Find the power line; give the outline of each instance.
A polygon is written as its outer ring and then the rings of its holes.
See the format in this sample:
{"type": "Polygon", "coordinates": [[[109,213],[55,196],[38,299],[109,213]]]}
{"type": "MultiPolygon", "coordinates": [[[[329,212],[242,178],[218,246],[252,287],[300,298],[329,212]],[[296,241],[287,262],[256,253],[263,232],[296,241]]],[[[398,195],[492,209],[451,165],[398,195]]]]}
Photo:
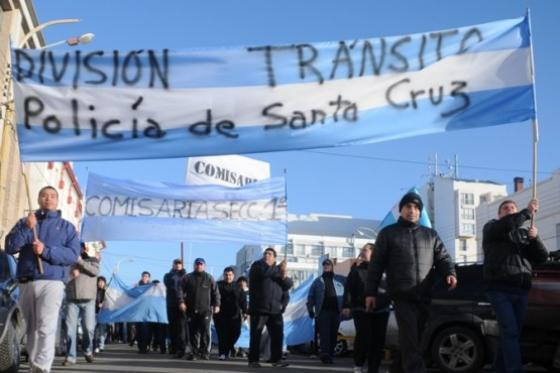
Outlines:
{"type": "MultiPolygon", "coordinates": [[[[401,159],[389,158],[360,155],[337,153],[315,150],[303,150],[304,152],[313,153],[346,158],[362,159],[373,160],[377,161],[398,163],[413,164],[427,166],[435,164],[431,162],[401,159]]],[[[532,173],[532,171],[530,170],[512,169],[487,167],[483,166],[467,165],[461,164],[461,168],[474,169],[490,171],[508,172],[527,173],[532,173]]],[[[538,171],[539,174],[548,175],[554,173],[551,171],[538,171]]],[[[438,166],[447,166],[447,163],[438,163],[438,166]]]]}

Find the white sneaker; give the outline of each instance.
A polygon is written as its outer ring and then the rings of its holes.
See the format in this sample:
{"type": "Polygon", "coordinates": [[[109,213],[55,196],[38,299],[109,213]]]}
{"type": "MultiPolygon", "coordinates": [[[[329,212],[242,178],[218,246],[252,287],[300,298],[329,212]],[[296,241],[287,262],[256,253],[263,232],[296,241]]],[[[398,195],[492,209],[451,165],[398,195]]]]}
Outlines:
{"type": "Polygon", "coordinates": [[[363,373],[363,370],[361,366],[354,366],[353,371],[355,373],[363,373]]]}
{"type": "Polygon", "coordinates": [[[219,354],[219,360],[226,360],[226,358],[225,354],[221,354],[220,356],[219,354]]]}
{"type": "Polygon", "coordinates": [[[98,354],[99,352],[100,354],[100,349],[99,348],[95,348],[94,353],[98,354]]]}

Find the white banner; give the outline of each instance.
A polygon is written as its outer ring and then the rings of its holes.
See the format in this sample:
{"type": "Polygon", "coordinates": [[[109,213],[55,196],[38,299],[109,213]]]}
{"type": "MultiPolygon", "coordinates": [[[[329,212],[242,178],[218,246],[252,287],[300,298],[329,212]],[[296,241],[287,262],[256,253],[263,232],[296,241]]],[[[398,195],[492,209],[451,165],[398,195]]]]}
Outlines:
{"type": "Polygon", "coordinates": [[[234,187],[242,187],[246,184],[270,178],[270,164],[266,162],[257,160],[247,157],[236,155],[228,155],[226,156],[200,157],[189,157],[187,162],[186,183],[192,185],[198,185],[213,184],[234,187]]]}

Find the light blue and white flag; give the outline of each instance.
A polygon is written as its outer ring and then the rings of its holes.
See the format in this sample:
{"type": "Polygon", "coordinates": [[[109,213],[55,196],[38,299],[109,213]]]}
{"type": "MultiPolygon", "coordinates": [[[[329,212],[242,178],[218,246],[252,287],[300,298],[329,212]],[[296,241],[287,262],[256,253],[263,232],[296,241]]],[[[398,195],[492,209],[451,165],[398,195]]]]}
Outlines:
{"type": "MultiPolygon", "coordinates": [[[[307,280],[302,283],[299,287],[291,292],[289,302],[283,315],[284,325],[284,340],[283,345],[296,345],[308,342],[314,340],[314,329],[313,320],[309,318],[306,305],[307,297],[312,283],[315,277],[311,275],[307,280]]],[[[247,320],[242,325],[241,334],[236,344],[239,347],[248,348],[250,340],[250,330],[247,320]]]]}
{"type": "Polygon", "coordinates": [[[180,241],[186,239],[197,242],[220,242],[250,244],[284,244],[286,239],[287,219],[287,209],[284,177],[273,178],[249,184],[239,188],[233,188],[215,185],[187,185],[157,182],[114,179],[90,173],[87,184],[82,232],[82,241],[106,241],[123,240],[146,241],[180,241]]]}
{"type": "Polygon", "coordinates": [[[419,135],[526,121],[535,117],[530,36],[527,17],[439,31],[397,36],[313,43],[172,51],[165,49],[90,51],[75,49],[66,52],[14,49],[12,63],[21,156],[24,161],[156,158],[248,153],[363,144],[419,135]]]}
{"type": "MultiPolygon", "coordinates": [[[[399,202],[397,202],[387,214],[378,226],[377,229],[378,232],[385,227],[389,225],[393,224],[397,222],[400,215],[399,208],[399,202]]],[[[419,221],[419,224],[432,229],[432,225],[425,205],[424,204],[419,221]]],[[[412,192],[420,195],[420,192],[414,187],[407,192],[412,192]]]]}
{"type": "Polygon", "coordinates": [[[97,316],[97,322],[102,323],[125,322],[145,322],[168,323],[166,304],[166,289],[164,284],[160,283],[153,283],[146,285],[132,287],[125,284],[117,274],[114,273],[109,286],[106,290],[103,305],[97,316]]]}

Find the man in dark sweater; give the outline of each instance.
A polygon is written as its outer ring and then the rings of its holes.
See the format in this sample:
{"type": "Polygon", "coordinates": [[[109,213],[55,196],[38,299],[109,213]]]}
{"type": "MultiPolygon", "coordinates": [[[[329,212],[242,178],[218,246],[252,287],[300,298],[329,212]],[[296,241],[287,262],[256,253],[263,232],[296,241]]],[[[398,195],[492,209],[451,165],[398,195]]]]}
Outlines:
{"type": "Polygon", "coordinates": [[[333,262],[329,259],[325,259],[322,264],[323,266],[323,272],[321,276],[314,280],[310,288],[307,300],[307,307],[310,318],[315,319],[318,326],[320,337],[320,348],[321,352],[320,357],[322,362],[326,364],[332,364],[334,356],[334,348],[336,343],[340,321],[340,314],[342,307],[342,287],[339,288],[338,295],[334,280],[334,267],[333,262]]]}
{"type": "Polygon", "coordinates": [[[213,277],[205,271],[205,261],[202,257],[194,260],[194,271],[183,277],[178,293],[178,302],[180,311],[186,313],[189,326],[190,336],[191,354],[187,355],[189,360],[195,359],[198,357],[204,360],[209,360],[210,324],[212,313],[216,314],[220,312],[220,295],[213,277]]]}
{"type": "Polygon", "coordinates": [[[283,321],[282,314],[286,297],[286,292],[293,286],[293,282],[287,275],[287,263],[285,259],[277,266],[276,261],[276,251],[269,247],[264,251],[263,259],[254,262],[251,266],[249,276],[250,305],[249,310],[251,316],[250,325],[250,343],[249,366],[253,368],[262,367],[259,363],[260,353],[260,341],[263,328],[266,326],[270,336],[271,362],[274,367],[284,367],[289,365],[282,361],[283,321]]]}
{"type": "Polygon", "coordinates": [[[498,212],[499,219],[490,221],[484,226],[483,233],[484,267],[483,271],[484,280],[487,285],[487,296],[495,311],[500,331],[499,341],[494,364],[497,372],[523,372],[519,339],[528,302],[528,292],[531,286],[532,272],[532,263],[541,263],[547,260],[548,253],[538,234],[538,229],[534,226],[527,228],[522,227],[523,223],[533,218],[539,207],[537,200],[531,200],[527,208],[519,211],[515,202],[511,200],[506,200],[499,205],[498,212]]]}
{"type": "Polygon", "coordinates": [[[238,284],[234,281],[235,275],[232,267],[225,267],[223,274],[223,280],[217,283],[220,296],[220,312],[214,315],[214,322],[218,336],[219,360],[226,360],[234,350],[234,346],[241,333],[241,328],[242,316],[247,313],[247,308],[246,297],[243,291],[238,284]]]}
{"type": "Polygon", "coordinates": [[[185,313],[180,311],[177,301],[177,293],[182,281],[182,278],[187,274],[183,266],[183,262],[179,259],[174,259],[171,271],[164,275],[164,283],[166,287],[166,302],[170,336],[171,340],[171,351],[175,356],[177,358],[182,358],[185,353],[185,349],[188,342],[188,330],[185,313]]]}
{"type": "Polygon", "coordinates": [[[374,311],[376,307],[376,298],[383,273],[386,272],[388,292],[395,305],[395,314],[399,328],[399,343],[401,350],[403,372],[425,373],[426,369],[420,344],[424,325],[427,319],[431,294],[436,271],[445,278],[450,290],[455,288],[457,284],[456,274],[453,263],[436,231],[420,225],[419,221],[423,206],[421,198],[417,193],[409,192],[403,196],[399,204],[400,216],[397,223],[385,227],[378,234],[375,245],[375,255],[369,265],[366,292],[366,311],[374,311]]]}

